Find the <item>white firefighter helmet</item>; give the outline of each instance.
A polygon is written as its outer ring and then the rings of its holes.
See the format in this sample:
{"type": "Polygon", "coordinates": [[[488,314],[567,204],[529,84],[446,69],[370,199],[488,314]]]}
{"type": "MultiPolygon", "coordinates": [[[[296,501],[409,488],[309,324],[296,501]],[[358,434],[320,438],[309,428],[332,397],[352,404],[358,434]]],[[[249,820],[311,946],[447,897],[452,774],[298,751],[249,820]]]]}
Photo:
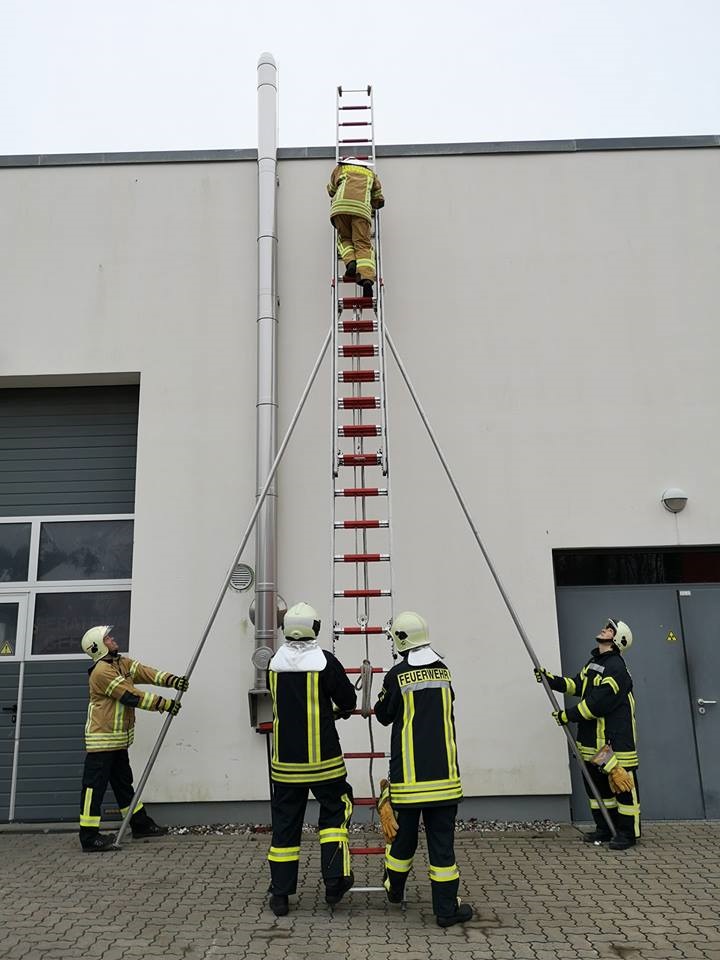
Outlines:
{"type": "Polygon", "coordinates": [[[612,627],[615,631],[614,643],[618,648],[622,654],[629,649],[633,641],[632,631],[626,623],[621,620],[610,618],[607,624],[612,627]]]}
{"type": "Polygon", "coordinates": [[[397,652],[402,653],[411,649],[428,645],[430,642],[428,625],[424,618],[414,611],[406,611],[396,616],[391,627],[391,632],[397,652]]]}
{"type": "Polygon", "coordinates": [[[315,639],[319,634],[321,622],[317,611],[311,606],[303,601],[289,608],[284,616],[283,625],[283,633],[287,640],[315,639]]]}
{"type": "Polygon", "coordinates": [[[83,636],[81,642],[82,650],[94,661],[100,660],[110,652],[104,641],[107,636],[111,633],[112,625],[99,625],[91,627],[83,636]]]}
{"type": "Polygon", "coordinates": [[[354,165],[368,168],[372,168],[373,164],[371,160],[364,158],[359,158],[350,156],[350,157],[341,158],[339,163],[344,164],[350,164],[354,165]]]}

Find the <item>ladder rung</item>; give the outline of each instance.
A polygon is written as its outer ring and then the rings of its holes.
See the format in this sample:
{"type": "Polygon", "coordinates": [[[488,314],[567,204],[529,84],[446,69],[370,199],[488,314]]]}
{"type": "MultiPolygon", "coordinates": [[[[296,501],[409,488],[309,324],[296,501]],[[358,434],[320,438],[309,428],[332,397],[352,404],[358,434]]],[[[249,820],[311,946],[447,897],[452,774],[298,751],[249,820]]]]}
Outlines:
{"type": "MultiPolygon", "coordinates": [[[[339,127],[362,126],[371,126],[373,121],[340,121],[338,125],[339,127]]],[[[347,141],[339,141],[342,142],[349,142],[347,141]]]]}
{"type": "MultiPolygon", "coordinates": [[[[352,155],[354,159],[361,160],[371,160],[371,156],[359,153],[357,153],[352,155]]],[[[341,161],[350,159],[351,154],[346,156],[340,156],[339,159],[341,161]]]]}
{"type": "Polygon", "coordinates": [[[371,466],[378,466],[382,464],[382,458],[380,454],[374,453],[368,453],[366,454],[340,454],[338,461],[340,466],[358,467],[371,466]]]}
{"type": "Polygon", "coordinates": [[[360,759],[383,758],[388,758],[390,755],[384,752],[360,751],[362,752],[347,752],[343,754],[343,757],[347,759],[360,759]]]}
{"type": "Polygon", "coordinates": [[[355,563],[389,562],[390,558],[390,554],[372,553],[350,553],[348,554],[340,554],[334,555],[334,562],[355,563]]]}
{"type": "Polygon", "coordinates": [[[350,320],[340,321],[339,327],[340,333],[366,333],[377,331],[377,320],[366,319],[368,320],[350,320]]]}
{"type": "Polygon", "coordinates": [[[373,297],[359,296],[361,297],[346,297],[340,298],[339,303],[340,309],[356,309],[369,308],[373,306],[373,297]]]}
{"type": "Polygon", "coordinates": [[[351,855],[385,855],[385,847],[349,847],[349,851],[351,855]]]}
{"type": "MultiPolygon", "coordinates": [[[[356,710],[352,711],[352,715],[364,716],[363,715],[361,710],[360,710],[356,710]]],[[[374,710],[370,710],[370,716],[375,716],[375,714],[374,710]]],[[[370,717],[364,717],[364,719],[368,719],[370,717]]]]}
{"type": "Polygon", "coordinates": [[[352,383],[371,382],[378,382],[380,378],[380,374],[378,370],[365,369],[353,371],[340,371],[338,374],[338,382],[352,383]]]}
{"type": "Polygon", "coordinates": [[[359,798],[355,797],[357,798],[353,798],[353,805],[358,806],[375,806],[378,801],[374,798],[359,798]]]}
{"type": "Polygon", "coordinates": [[[371,105],[367,104],[365,105],[354,105],[340,106],[339,109],[342,110],[369,110],[371,105]]]}
{"type": "MultiPolygon", "coordinates": [[[[349,668],[345,668],[345,673],[349,675],[358,675],[362,673],[364,668],[358,667],[353,667],[349,668]]],[[[380,674],[387,672],[382,668],[372,667],[370,672],[374,674],[380,674]]]]}
{"type": "Polygon", "coordinates": [[[345,357],[371,357],[379,355],[379,345],[371,343],[364,343],[360,344],[349,344],[338,346],[338,356],[345,357]]]}
{"type": "Polygon", "coordinates": [[[379,370],[369,369],[360,369],[358,370],[344,370],[338,372],[337,379],[338,383],[375,383],[380,381],[380,374],[379,370]]]}
{"type": "Polygon", "coordinates": [[[354,425],[343,425],[338,427],[338,436],[345,437],[369,437],[381,435],[382,429],[380,425],[368,424],[358,424],[354,425]]]}
{"type": "Polygon", "coordinates": [[[372,142],[371,138],[340,138],[337,142],[343,144],[370,143],[372,142]]]}
{"type": "MultiPolygon", "coordinates": [[[[334,524],[335,529],[357,529],[386,528],[389,526],[389,521],[385,520],[371,519],[355,520],[335,521],[334,524]]],[[[357,593],[343,593],[340,595],[368,595],[363,593],[357,593]]]]}
{"type": "Polygon", "coordinates": [[[338,590],[334,592],[335,597],[353,598],[376,597],[388,597],[392,594],[389,590],[374,588],[367,588],[365,589],[356,589],[338,590]]]}
{"type": "Polygon", "coordinates": [[[338,408],[355,410],[362,409],[372,409],[380,407],[380,397],[363,396],[361,397],[344,397],[338,399],[338,408]]]}
{"type": "Polygon", "coordinates": [[[388,492],[387,488],[371,488],[359,487],[357,488],[339,488],[334,491],[336,497],[340,496],[345,497],[357,497],[361,498],[377,496],[387,496],[388,492]]]}
{"type": "Polygon", "coordinates": [[[368,626],[364,627],[356,626],[352,626],[348,627],[335,627],[333,633],[340,635],[370,635],[385,634],[387,633],[386,629],[380,626],[368,626]]]}

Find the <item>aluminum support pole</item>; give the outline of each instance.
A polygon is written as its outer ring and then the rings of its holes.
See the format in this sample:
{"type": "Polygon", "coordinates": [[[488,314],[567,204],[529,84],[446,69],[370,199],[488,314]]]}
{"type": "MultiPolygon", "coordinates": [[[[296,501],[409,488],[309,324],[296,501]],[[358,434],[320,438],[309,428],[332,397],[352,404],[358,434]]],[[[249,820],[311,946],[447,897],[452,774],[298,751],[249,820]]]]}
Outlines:
{"type": "MultiPolygon", "coordinates": [[[[256,451],[256,495],[262,490],[276,452],[278,403],[277,388],[277,296],[276,283],[277,231],[277,152],[278,130],[277,103],[277,66],[271,54],[263,52],[258,62],[257,106],[258,114],[258,246],[256,451]]],[[[257,522],[255,556],[255,625],[254,646],[274,649],[277,630],[277,486],[272,483],[257,522]]],[[[254,691],[265,688],[265,671],[255,666],[254,691]]]]}
{"type": "MultiPolygon", "coordinates": [[[[328,331],[287,430],[269,471],[264,485],[256,502],[240,544],[229,568],[199,643],[185,672],[185,676],[190,678],[204,646],[226,593],[236,566],[242,555],[258,516],[268,494],[275,475],[316,377],[332,336],[332,326],[328,331]]],[[[168,713],[136,789],[127,813],[118,831],[114,845],[118,848],[141,795],[173,718],[168,713]]],[[[179,702],[182,698],[183,692],[179,691],[175,698],[179,702]]]]}
{"type": "MultiPolygon", "coordinates": [[[[401,374],[460,505],[508,611],[535,668],[541,669],[541,665],[527,635],[478,532],[477,528],[457,485],[408,374],[388,330],[385,325],[385,337],[401,374]]],[[[578,762],[582,774],[594,799],[599,803],[599,808],[613,838],[618,834],[596,786],[587,770],[571,732],[567,726],[562,726],[572,753],[578,762]]],[[[544,675],[542,685],[554,709],[559,711],[560,707],[544,675]]]]}

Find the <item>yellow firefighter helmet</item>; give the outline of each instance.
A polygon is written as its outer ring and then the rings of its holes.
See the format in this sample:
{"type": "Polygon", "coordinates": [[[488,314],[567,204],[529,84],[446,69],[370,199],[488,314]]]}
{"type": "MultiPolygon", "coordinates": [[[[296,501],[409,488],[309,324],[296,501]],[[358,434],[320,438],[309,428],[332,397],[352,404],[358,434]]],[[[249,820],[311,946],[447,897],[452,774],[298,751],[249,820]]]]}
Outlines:
{"type": "Polygon", "coordinates": [[[321,623],[318,613],[313,607],[306,603],[300,602],[288,609],[283,620],[283,632],[287,640],[315,639],[319,634],[321,623]]]}
{"type": "Polygon", "coordinates": [[[626,623],[621,620],[609,618],[608,625],[612,627],[615,631],[615,635],[613,641],[622,654],[629,649],[633,641],[632,631],[626,623]]]}
{"type": "Polygon", "coordinates": [[[428,625],[424,618],[414,611],[407,611],[397,615],[391,626],[391,632],[398,654],[412,649],[430,644],[428,625]]]}
{"type": "Polygon", "coordinates": [[[111,633],[112,625],[99,625],[91,627],[83,636],[81,642],[82,650],[94,661],[100,660],[110,652],[104,641],[107,636],[111,633]]]}

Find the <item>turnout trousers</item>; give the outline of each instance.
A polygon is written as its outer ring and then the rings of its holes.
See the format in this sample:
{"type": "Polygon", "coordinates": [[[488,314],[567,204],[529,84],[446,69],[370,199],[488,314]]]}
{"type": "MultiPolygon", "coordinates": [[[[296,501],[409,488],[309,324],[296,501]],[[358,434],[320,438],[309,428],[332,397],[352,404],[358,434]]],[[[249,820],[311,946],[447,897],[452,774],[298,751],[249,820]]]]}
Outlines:
{"type": "MultiPolygon", "coordinates": [[[[597,787],[604,804],[610,815],[619,836],[634,842],[640,838],[640,806],[637,768],[627,768],[634,778],[634,790],[616,794],[610,788],[609,777],[593,763],[586,763],[585,765],[597,787]]],[[[599,831],[609,833],[607,825],[597,802],[591,794],[588,786],[583,777],[583,782],[589,798],[591,813],[599,831]]]]}
{"type": "Polygon", "coordinates": [[[358,275],[364,280],[375,280],[376,276],[375,256],[371,236],[371,223],[362,217],[345,214],[335,214],[331,219],[337,231],[337,241],[338,251],[346,266],[351,260],[356,260],[358,275]]]}
{"type": "MultiPolygon", "coordinates": [[[[82,783],[80,817],[80,840],[81,844],[90,840],[99,832],[101,817],[101,806],[109,782],[123,817],[127,814],[134,793],[132,772],[127,749],[113,751],[87,752],[85,760],[82,783]]],[[[142,803],[138,803],[131,819],[131,824],[138,825],[149,818],[142,803]]]]}
{"type": "Polygon", "coordinates": [[[348,827],[352,813],[352,790],[346,778],[303,784],[290,784],[274,781],[272,801],[272,840],[268,855],[271,877],[270,893],[287,896],[296,893],[299,865],[302,828],[310,790],[320,806],[318,821],[318,837],[321,847],[321,869],[326,888],[338,887],[340,879],[351,875],[348,835],[348,827]]]}
{"type": "Polygon", "coordinates": [[[394,810],[399,830],[394,841],[386,847],[385,862],[385,885],[395,893],[402,895],[418,843],[418,827],[421,813],[425,827],[427,841],[433,912],[438,916],[450,916],[456,913],[459,882],[459,871],[455,860],[454,843],[457,803],[448,806],[411,807],[397,806],[394,810]]]}

